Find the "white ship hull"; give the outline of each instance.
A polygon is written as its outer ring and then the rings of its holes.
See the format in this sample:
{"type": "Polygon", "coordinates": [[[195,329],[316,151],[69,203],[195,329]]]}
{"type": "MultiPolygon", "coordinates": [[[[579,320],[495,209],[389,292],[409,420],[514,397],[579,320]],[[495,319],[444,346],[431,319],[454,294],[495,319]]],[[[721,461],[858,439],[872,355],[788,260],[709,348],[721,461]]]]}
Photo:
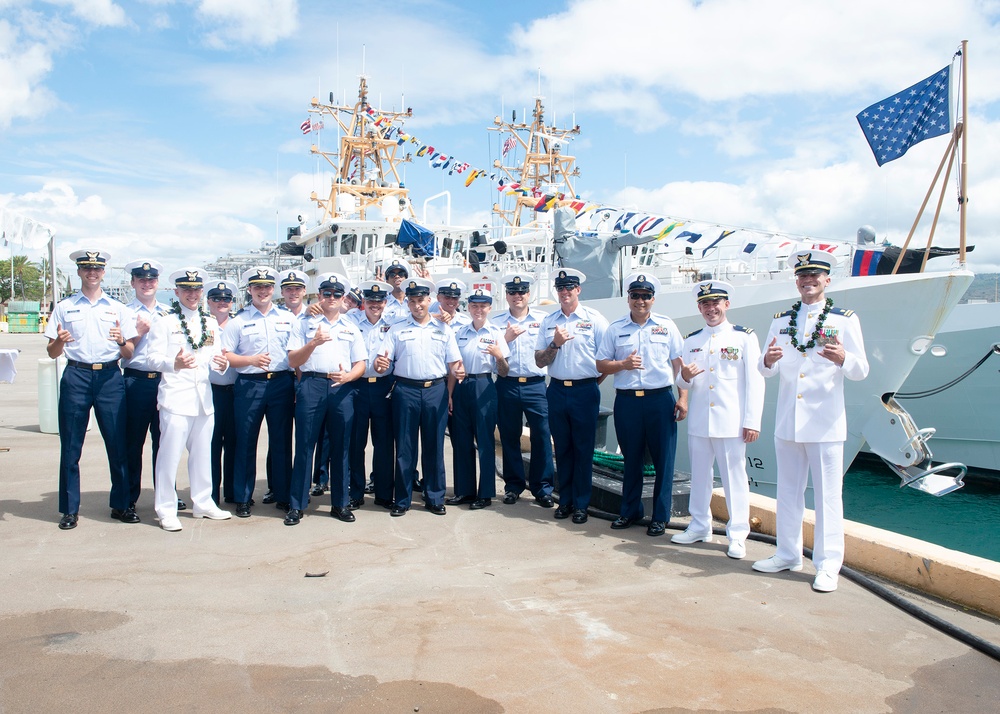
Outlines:
{"type": "MultiPolygon", "coordinates": [[[[835,278],[827,293],[839,306],[855,310],[861,320],[870,370],[869,378],[860,382],[844,382],[849,434],[844,453],[845,469],[865,443],[861,431],[871,415],[884,408],[881,401],[882,395],[899,390],[920,356],[910,347],[928,344],[928,338],[939,331],[947,316],[971,283],[974,275],[967,271],[889,276],[835,278]]],[[[728,318],[732,323],[752,327],[760,340],[764,339],[775,313],[789,308],[798,298],[794,283],[786,273],[774,281],[756,281],[740,286],[735,290],[728,318]]],[[[776,480],[773,440],[777,379],[768,379],[767,384],[761,438],[747,447],[747,467],[753,490],[774,497],[776,480]]],[[[700,328],[704,323],[689,289],[672,290],[668,288],[657,295],[654,311],[671,316],[684,334],[700,328]]],[[[625,298],[586,301],[612,320],[623,315],[627,308],[625,298]]],[[[685,473],[690,469],[686,443],[686,424],[682,422],[679,429],[676,469],[685,473]]],[[[602,405],[611,408],[614,398],[613,378],[608,378],[602,387],[602,405]]],[[[614,451],[617,446],[612,424],[608,423],[609,450],[614,451]]],[[[927,426],[917,419],[918,426],[927,426]]]]}
{"type": "MultiPolygon", "coordinates": [[[[1000,356],[994,355],[963,381],[936,395],[915,399],[901,399],[900,403],[921,427],[934,427],[937,431],[928,444],[935,461],[964,463],[971,468],[1000,472],[1000,392],[1000,356]]],[[[1000,339],[1000,303],[958,304],[935,336],[934,345],[945,347],[946,354],[937,357],[930,351],[919,359],[900,390],[904,393],[914,393],[938,387],[963,374],[983,358],[1000,339]]]]}

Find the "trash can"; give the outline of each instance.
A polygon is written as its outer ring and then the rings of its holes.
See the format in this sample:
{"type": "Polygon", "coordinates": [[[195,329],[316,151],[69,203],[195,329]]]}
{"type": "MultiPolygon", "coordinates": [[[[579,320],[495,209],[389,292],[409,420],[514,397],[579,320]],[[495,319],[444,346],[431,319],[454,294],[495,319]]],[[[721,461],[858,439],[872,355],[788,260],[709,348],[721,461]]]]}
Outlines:
{"type": "Polygon", "coordinates": [[[37,372],[39,428],[42,433],[54,434],[59,432],[58,419],[58,401],[59,381],[66,364],[66,360],[63,356],[55,360],[44,358],[38,360],[38,374],[37,372]]]}

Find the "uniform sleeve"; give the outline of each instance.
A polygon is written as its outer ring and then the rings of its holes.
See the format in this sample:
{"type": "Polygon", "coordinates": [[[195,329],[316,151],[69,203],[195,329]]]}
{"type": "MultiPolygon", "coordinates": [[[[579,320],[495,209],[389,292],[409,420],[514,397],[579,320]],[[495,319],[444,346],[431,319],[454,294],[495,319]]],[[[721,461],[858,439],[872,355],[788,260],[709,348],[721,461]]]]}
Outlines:
{"type": "Polygon", "coordinates": [[[293,322],[286,347],[287,351],[290,351],[302,348],[306,342],[306,335],[308,331],[310,323],[310,319],[304,316],[293,322]]]}
{"type": "Polygon", "coordinates": [[[596,355],[596,360],[613,360],[615,355],[614,343],[615,341],[615,331],[609,328],[605,330],[603,336],[598,343],[596,355]]]}
{"type": "Polygon", "coordinates": [[[153,322],[147,335],[148,342],[148,363],[152,371],[161,372],[174,372],[174,360],[176,354],[172,355],[168,354],[169,338],[169,321],[165,319],[159,319],[153,322]]]}
{"type": "Polygon", "coordinates": [[[446,351],[446,361],[448,364],[462,360],[461,354],[457,344],[454,330],[447,330],[448,336],[446,351]]]}
{"type": "Polygon", "coordinates": [[[44,336],[54,341],[59,336],[57,331],[61,324],[63,317],[62,304],[58,303],[47,321],[46,328],[44,332],[44,336]]]}
{"type": "Polygon", "coordinates": [[[768,346],[777,336],[781,328],[779,320],[775,319],[772,322],[763,346],[760,358],[758,360],[758,371],[765,377],[770,377],[778,373],[780,361],[776,363],[769,368],[764,365],[764,356],[768,346]]]}
{"type": "Polygon", "coordinates": [[[368,357],[366,343],[359,330],[355,332],[350,352],[350,357],[352,365],[358,362],[365,362],[368,369],[368,357]]]}
{"type": "MultiPolygon", "coordinates": [[[[119,312],[120,315],[119,320],[122,339],[126,341],[138,336],[136,325],[136,313],[130,308],[123,305],[119,312]]],[[[155,313],[152,321],[155,322],[155,313]]]]}
{"type": "Polygon", "coordinates": [[[535,350],[542,350],[546,349],[550,341],[547,336],[549,326],[550,326],[548,318],[547,318],[540,322],[540,327],[537,339],[536,338],[535,350]]]}
{"type": "Polygon", "coordinates": [[[745,349],[746,359],[744,360],[746,393],[742,428],[760,431],[765,390],[765,381],[761,370],[756,367],[762,362],[760,345],[755,334],[745,334],[745,349]]]}
{"type": "MultiPolygon", "coordinates": [[[[675,383],[678,388],[686,390],[690,390],[692,386],[692,383],[684,380],[681,372],[678,372],[675,378],[675,383]]],[[[686,354],[688,339],[683,339],[681,347],[681,352],[679,356],[683,362],[683,355],[686,354]]],[[[751,362],[748,354],[747,364],[750,365],[755,373],[757,368],[757,361],[755,360],[751,362]]]]}
{"type": "Polygon", "coordinates": [[[859,381],[865,379],[868,375],[870,367],[866,355],[860,321],[856,314],[852,314],[848,319],[844,337],[845,360],[842,369],[846,378],[853,381],[859,381]]]}
{"type": "Polygon", "coordinates": [[[222,331],[222,342],[227,352],[231,352],[239,354],[238,349],[241,324],[237,318],[233,317],[226,323],[226,327],[222,331]]]}
{"type": "MultiPolygon", "coordinates": [[[[388,332],[382,343],[381,348],[382,353],[385,354],[390,361],[394,360],[395,356],[395,344],[398,331],[395,325],[393,325],[388,332]]],[[[372,358],[374,361],[374,356],[372,358]]]]}

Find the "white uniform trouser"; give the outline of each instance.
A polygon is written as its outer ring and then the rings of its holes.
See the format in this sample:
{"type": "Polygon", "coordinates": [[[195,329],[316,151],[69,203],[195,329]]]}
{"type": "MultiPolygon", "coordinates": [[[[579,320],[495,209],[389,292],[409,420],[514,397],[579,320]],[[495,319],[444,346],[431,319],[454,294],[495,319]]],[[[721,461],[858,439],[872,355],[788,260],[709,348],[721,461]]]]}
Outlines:
{"type": "Polygon", "coordinates": [[[688,435],[688,444],[691,467],[691,486],[689,510],[692,518],[689,529],[700,534],[712,532],[711,501],[713,482],[713,464],[718,463],[729,515],[727,526],[727,535],[730,541],[745,541],[750,531],[749,522],[749,486],[745,462],[746,445],[741,437],[727,438],[713,438],[688,435]]]}
{"type": "Polygon", "coordinates": [[[176,475],[185,447],[188,451],[188,472],[193,512],[198,513],[212,511],[218,508],[212,498],[211,445],[214,428],[214,414],[205,414],[194,417],[183,416],[160,409],[159,415],[161,436],[155,469],[156,473],[154,507],[158,518],[177,518],[176,475]]]}
{"type": "Polygon", "coordinates": [[[783,560],[796,562],[801,560],[803,549],[802,522],[804,511],[804,497],[808,473],[812,474],[815,515],[813,561],[817,571],[822,570],[836,574],[842,566],[844,554],[843,506],[842,495],[843,471],[843,442],[800,443],[783,440],[775,437],[777,475],[777,557],[783,560]]]}

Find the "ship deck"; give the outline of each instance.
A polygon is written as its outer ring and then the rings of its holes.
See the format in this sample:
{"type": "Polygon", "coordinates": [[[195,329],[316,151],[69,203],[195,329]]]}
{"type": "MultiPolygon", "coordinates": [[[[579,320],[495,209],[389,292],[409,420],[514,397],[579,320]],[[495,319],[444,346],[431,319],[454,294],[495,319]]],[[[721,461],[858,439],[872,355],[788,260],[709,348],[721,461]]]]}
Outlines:
{"type": "MultiPolygon", "coordinates": [[[[0,335],[0,348],[20,348],[16,382],[0,386],[0,476],[3,486],[0,521],[4,576],[0,588],[0,656],[5,663],[0,695],[2,711],[146,711],[153,710],[465,712],[540,711],[629,712],[731,711],[920,712],[992,710],[1000,700],[1000,663],[916,620],[843,577],[837,593],[813,593],[811,563],[801,573],[755,574],[750,563],[773,553],[773,546],[751,540],[746,561],[728,560],[721,542],[686,547],[647,537],[643,528],[612,532],[604,519],[573,526],[527,499],[478,511],[450,507],[444,518],[416,508],[401,519],[367,503],[350,525],[329,518],[329,502],[313,504],[299,527],[285,527],[274,507],[257,505],[250,520],[202,521],[181,513],[182,533],[163,533],[154,519],[149,475],[138,508],[143,523],[129,526],[109,519],[107,463],[98,430],[89,432],[81,461],[83,494],[79,528],[66,532],[57,529],[58,436],[38,432],[36,372],[46,342],[40,335],[0,335]]],[[[1000,627],[994,620],[916,596],[933,613],[994,643],[1000,643],[1000,627]]],[[[177,479],[186,497],[186,474],[177,479]]]]}

